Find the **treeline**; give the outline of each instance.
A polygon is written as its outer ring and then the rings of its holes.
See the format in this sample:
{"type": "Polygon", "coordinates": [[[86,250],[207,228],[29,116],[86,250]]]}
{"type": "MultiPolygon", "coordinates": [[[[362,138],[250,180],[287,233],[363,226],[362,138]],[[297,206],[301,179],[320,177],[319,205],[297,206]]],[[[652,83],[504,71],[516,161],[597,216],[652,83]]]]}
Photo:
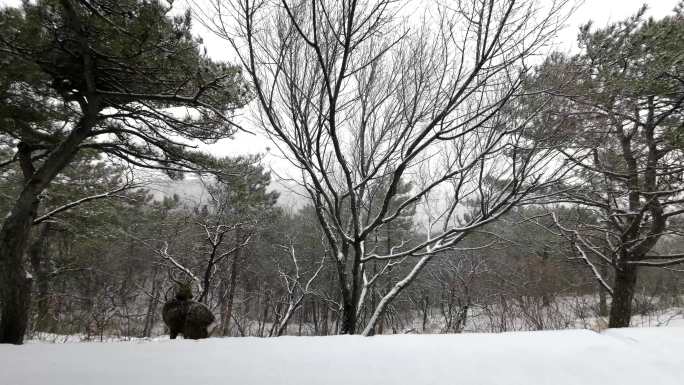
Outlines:
{"type": "MultiPolygon", "coordinates": [[[[161,320],[161,305],[173,296],[177,282],[191,282],[196,300],[206,303],[217,316],[212,336],[332,335],[340,333],[341,312],[337,274],[313,208],[286,209],[277,205],[277,193],[269,190],[270,176],[254,157],[229,160],[230,180],[202,179],[204,194],[195,201],[181,200],[177,194],[163,197],[129,181],[129,170],[85,156],[70,166],[44,196],[45,210],[87,197],[99,197],[37,223],[27,254],[34,285],[28,335],[54,341],[69,336],[86,339],[153,337],[167,333],[161,320]]],[[[473,236],[458,249],[441,254],[384,313],[373,332],[379,334],[415,332],[428,333],[557,329],[571,327],[604,327],[596,318],[607,315],[606,293],[564,238],[554,232],[554,224],[545,208],[519,208],[473,236]]],[[[636,314],[655,315],[668,308],[681,306],[682,275],[674,271],[644,275],[638,287],[636,314]]],[[[413,217],[405,218],[401,227],[381,229],[368,247],[378,250],[422,237],[413,217]]],[[[369,263],[367,279],[375,279],[381,289],[392,284],[395,276],[405,275],[406,264],[369,263]]],[[[364,323],[381,299],[379,291],[368,291],[360,309],[359,320],[364,323]]],[[[556,206],[555,212],[569,218],[590,214],[556,206]]],[[[17,185],[9,178],[0,187],[2,194],[11,194],[17,185]]]]}

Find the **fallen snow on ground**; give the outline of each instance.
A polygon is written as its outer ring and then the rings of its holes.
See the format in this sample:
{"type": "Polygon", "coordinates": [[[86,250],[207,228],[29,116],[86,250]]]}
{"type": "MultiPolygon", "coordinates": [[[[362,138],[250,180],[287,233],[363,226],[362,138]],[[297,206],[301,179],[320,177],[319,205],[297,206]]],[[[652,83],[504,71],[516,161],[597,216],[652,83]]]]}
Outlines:
{"type": "Polygon", "coordinates": [[[586,330],[575,330],[489,334],[379,336],[367,338],[357,336],[256,338],[214,338],[201,341],[177,340],[82,344],[55,344],[37,343],[20,346],[0,345],[0,382],[4,385],[44,384],[61,385],[97,384],[230,385],[271,385],[284,384],[303,385],[346,384],[401,385],[443,384],[512,385],[562,384],[583,385],[637,384],[662,385],[684,383],[684,328],[665,327],[661,328],[637,328],[608,330],[600,334],[586,330]]]}

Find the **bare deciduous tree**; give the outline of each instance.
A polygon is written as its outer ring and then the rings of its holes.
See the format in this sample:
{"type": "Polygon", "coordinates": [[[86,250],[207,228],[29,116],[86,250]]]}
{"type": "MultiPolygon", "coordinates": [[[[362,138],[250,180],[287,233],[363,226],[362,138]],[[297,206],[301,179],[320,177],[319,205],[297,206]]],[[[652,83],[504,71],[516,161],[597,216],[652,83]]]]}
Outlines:
{"type": "Polygon", "coordinates": [[[196,6],[200,19],[234,48],[252,82],[259,109],[256,119],[291,163],[301,171],[301,185],[314,203],[337,269],[343,313],[341,332],[370,334],[386,307],[419,273],[437,252],[454,248],[471,231],[495,219],[529,194],[546,184],[551,175],[544,169],[551,161],[525,133],[529,122],[543,106],[542,102],[534,109],[517,109],[526,61],[548,42],[563,21],[565,1],[555,1],[542,7],[532,1],[465,0],[452,5],[416,3],[417,12],[394,1],[243,1],[213,0],[213,12],[196,6]],[[374,233],[417,204],[425,204],[433,197],[430,214],[425,216],[423,240],[395,245],[385,254],[368,247],[374,233]],[[358,325],[359,310],[364,306],[369,282],[367,263],[380,261],[413,265],[393,282],[376,305],[365,325],[358,325]],[[414,187],[397,206],[391,205],[401,183],[412,182],[414,187]]]}
{"type": "Polygon", "coordinates": [[[292,264],[292,269],[287,269],[279,267],[279,273],[284,282],[287,293],[286,295],[287,301],[287,308],[282,316],[280,316],[277,328],[275,332],[275,336],[281,336],[286,332],[288,324],[292,316],[301,306],[305,298],[313,293],[313,289],[312,284],[315,282],[324,266],[325,258],[325,253],[314,271],[308,272],[308,280],[304,276],[307,272],[300,266],[294,244],[290,244],[281,246],[287,253],[292,264]]]}

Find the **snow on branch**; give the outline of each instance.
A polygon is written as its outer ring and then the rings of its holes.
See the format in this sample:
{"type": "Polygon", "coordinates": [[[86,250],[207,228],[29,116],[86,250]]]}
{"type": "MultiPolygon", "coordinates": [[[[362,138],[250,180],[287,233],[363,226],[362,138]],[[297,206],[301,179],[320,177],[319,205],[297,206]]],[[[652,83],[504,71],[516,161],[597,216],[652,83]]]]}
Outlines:
{"type": "Polygon", "coordinates": [[[36,225],[50,219],[59,213],[63,212],[87,202],[106,198],[115,197],[121,197],[117,193],[137,187],[137,185],[129,182],[126,183],[110,191],[104,193],[93,195],[76,200],[56,208],[37,218],[33,221],[33,225],[36,225]]]}

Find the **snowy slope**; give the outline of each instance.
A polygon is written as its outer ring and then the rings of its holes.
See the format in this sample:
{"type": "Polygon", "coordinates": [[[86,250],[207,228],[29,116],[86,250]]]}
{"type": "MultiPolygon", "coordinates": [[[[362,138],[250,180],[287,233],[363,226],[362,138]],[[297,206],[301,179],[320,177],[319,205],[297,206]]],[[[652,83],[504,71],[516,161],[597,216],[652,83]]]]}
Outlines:
{"type": "Polygon", "coordinates": [[[315,337],[285,337],[274,339],[242,338],[210,339],[202,341],[170,341],[64,344],[30,344],[22,346],[0,346],[0,385],[47,384],[61,385],[98,384],[230,385],[273,384],[313,385],[332,384],[416,385],[421,384],[534,385],[538,384],[609,385],[645,384],[649,385],[684,384],[684,328],[656,328],[609,330],[601,334],[583,330],[489,334],[379,336],[368,338],[353,336],[315,337]]]}

